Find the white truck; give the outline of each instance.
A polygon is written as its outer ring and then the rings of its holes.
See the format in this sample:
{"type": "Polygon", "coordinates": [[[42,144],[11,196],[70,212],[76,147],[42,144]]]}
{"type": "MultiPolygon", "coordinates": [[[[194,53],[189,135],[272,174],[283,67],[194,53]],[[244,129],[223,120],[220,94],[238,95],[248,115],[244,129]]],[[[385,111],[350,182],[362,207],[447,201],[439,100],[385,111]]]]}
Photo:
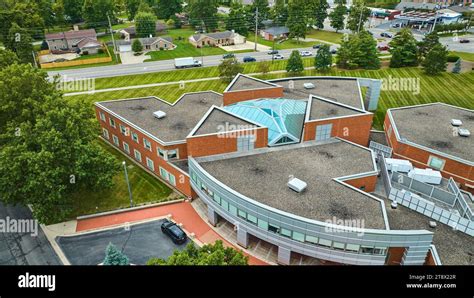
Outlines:
{"type": "Polygon", "coordinates": [[[433,170],[429,168],[425,169],[415,168],[408,173],[408,177],[421,182],[431,184],[438,185],[441,183],[442,179],[441,173],[438,171],[433,170]]]}
{"type": "Polygon", "coordinates": [[[200,67],[202,66],[202,62],[198,60],[194,60],[194,58],[192,57],[187,57],[185,58],[176,58],[175,61],[175,68],[177,69],[195,67],[200,67]]]}

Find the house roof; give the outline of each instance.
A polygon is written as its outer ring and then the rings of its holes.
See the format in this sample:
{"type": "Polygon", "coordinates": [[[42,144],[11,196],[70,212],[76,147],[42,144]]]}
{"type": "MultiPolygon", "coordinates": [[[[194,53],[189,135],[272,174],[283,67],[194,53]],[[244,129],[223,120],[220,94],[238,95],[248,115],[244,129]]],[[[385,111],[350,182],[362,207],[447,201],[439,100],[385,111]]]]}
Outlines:
{"type": "Polygon", "coordinates": [[[455,132],[456,128],[450,124],[452,119],[457,119],[462,121],[460,128],[468,129],[474,135],[474,110],[466,109],[441,103],[430,104],[391,109],[389,111],[397,131],[400,138],[425,147],[429,150],[432,149],[470,162],[474,162],[474,136],[464,137],[458,136],[455,132]]]}
{"type": "Polygon", "coordinates": [[[82,30],[74,31],[74,30],[63,32],[47,34],[45,35],[46,39],[46,40],[61,39],[66,39],[68,40],[72,39],[91,38],[95,40],[97,39],[97,37],[95,29],[85,29],[87,30],[82,30]]]}
{"type": "MultiPolygon", "coordinates": [[[[166,24],[164,24],[159,21],[157,21],[155,27],[155,31],[158,32],[165,31],[167,28],[166,24]]],[[[130,26],[130,27],[122,29],[121,31],[124,31],[132,35],[135,35],[136,33],[136,27],[134,26],[130,26]]]]}
{"type": "Polygon", "coordinates": [[[278,27],[272,27],[264,29],[262,30],[265,32],[269,34],[274,35],[288,34],[289,32],[289,28],[285,26],[280,26],[278,27]]]}
{"type": "Polygon", "coordinates": [[[207,33],[201,34],[197,34],[192,36],[192,38],[196,41],[198,41],[205,37],[208,37],[214,39],[220,39],[231,38],[235,33],[231,31],[224,31],[222,32],[207,33]]]}
{"type": "Polygon", "coordinates": [[[231,131],[253,129],[260,127],[254,123],[245,120],[223,109],[213,106],[200,124],[192,135],[198,135],[229,132],[231,131]]]}
{"type": "Polygon", "coordinates": [[[170,37],[151,37],[149,38],[141,38],[139,39],[140,41],[143,45],[151,45],[161,40],[163,40],[167,42],[171,42],[172,44],[172,38],[170,37]]]}
{"type": "Polygon", "coordinates": [[[309,120],[318,120],[336,117],[339,117],[353,115],[365,114],[367,112],[357,109],[353,108],[349,106],[338,103],[334,101],[325,99],[318,97],[312,96],[311,103],[311,108],[309,118],[309,120]]]}
{"type": "Polygon", "coordinates": [[[78,44],[77,42],[77,46],[79,49],[84,48],[90,48],[99,47],[101,46],[99,42],[97,40],[90,38],[83,38],[78,44]]]}
{"type": "Polygon", "coordinates": [[[236,91],[248,90],[255,89],[259,89],[275,87],[279,87],[279,86],[273,83],[255,78],[242,74],[238,74],[238,75],[234,77],[233,81],[228,85],[225,91],[225,92],[236,91]]]}

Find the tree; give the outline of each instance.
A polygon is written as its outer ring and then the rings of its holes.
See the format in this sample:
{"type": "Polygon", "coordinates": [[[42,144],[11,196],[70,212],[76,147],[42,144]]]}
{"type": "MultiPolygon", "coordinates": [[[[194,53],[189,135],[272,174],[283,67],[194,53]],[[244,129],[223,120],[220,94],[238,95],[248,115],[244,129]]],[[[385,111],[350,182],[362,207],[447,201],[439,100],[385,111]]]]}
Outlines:
{"type": "Polygon", "coordinates": [[[253,31],[255,31],[256,23],[255,24],[256,19],[257,7],[258,9],[258,27],[261,28],[264,26],[263,21],[268,20],[270,17],[270,10],[268,0],[253,0],[251,5],[247,6],[247,20],[249,28],[253,31]]]}
{"type": "Polygon", "coordinates": [[[306,36],[307,24],[304,16],[305,14],[305,8],[301,0],[291,0],[288,5],[288,12],[289,14],[287,22],[287,26],[289,29],[289,38],[296,38],[299,43],[299,38],[305,38],[306,36]]]}
{"type": "Polygon", "coordinates": [[[189,0],[187,7],[189,13],[190,23],[195,27],[203,27],[207,32],[211,32],[218,28],[218,23],[217,10],[219,5],[217,0],[189,0]]]}
{"type": "Polygon", "coordinates": [[[291,54],[289,59],[288,60],[286,68],[286,71],[293,74],[301,73],[304,69],[304,67],[302,59],[299,52],[300,51],[294,50],[291,54]]]}
{"type": "Polygon", "coordinates": [[[368,19],[371,13],[370,9],[365,6],[364,2],[360,1],[356,1],[351,7],[351,8],[347,21],[347,28],[353,32],[357,32],[361,29],[362,29],[364,24],[368,19]]]}
{"type": "Polygon", "coordinates": [[[168,19],[175,15],[177,13],[181,13],[182,11],[182,1],[180,0],[158,0],[158,5],[157,3],[158,11],[158,17],[161,19],[168,19]]]}
{"type": "Polygon", "coordinates": [[[418,53],[418,44],[411,30],[407,28],[404,28],[396,34],[390,43],[390,51],[392,55],[390,63],[390,67],[396,68],[397,67],[416,66],[419,64],[418,53]]]}
{"type": "Polygon", "coordinates": [[[156,32],[156,24],[157,20],[155,15],[151,13],[147,12],[140,12],[136,14],[135,21],[136,31],[137,37],[142,38],[146,37],[155,36],[156,32]]]}
{"type": "MultiPolygon", "coordinates": [[[[9,50],[4,50],[0,49],[0,69],[6,68],[7,67],[11,65],[16,63],[20,63],[19,59],[18,58],[15,53],[9,50]]],[[[1,107],[0,109],[1,111],[1,107]]]]}
{"type": "Polygon", "coordinates": [[[257,68],[257,72],[261,73],[262,75],[266,75],[270,70],[270,62],[268,61],[263,61],[259,63],[258,62],[257,68]]]}
{"type": "Polygon", "coordinates": [[[336,57],[336,65],[341,68],[351,69],[355,68],[374,69],[380,68],[380,60],[377,55],[376,42],[370,34],[363,29],[360,33],[351,35],[346,38],[344,38],[338,51],[338,55],[336,57]]]}
{"type": "Polygon", "coordinates": [[[283,0],[276,0],[274,5],[271,11],[271,18],[273,22],[274,25],[279,26],[283,26],[286,24],[288,17],[288,8],[285,2],[287,1],[283,0]]]}
{"type": "Polygon", "coordinates": [[[452,68],[452,73],[459,74],[461,71],[461,59],[458,59],[455,63],[453,69],[452,68]]]}
{"type": "Polygon", "coordinates": [[[155,14],[153,9],[152,9],[148,3],[148,2],[141,0],[141,2],[139,6],[138,7],[137,13],[142,12],[150,13],[151,14],[155,14]]]}
{"type": "Polygon", "coordinates": [[[0,132],[0,200],[7,204],[32,205],[34,217],[44,224],[62,221],[67,218],[72,210],[72,195],[85,190],[101,190],[111,188],[114,176],[121,167],[115,158],[103,150],[96,140],[98,132],[97,121],[91,117],[90,105],[82,101],[71,101],[63,98],[57,82],[49,82],[46,73],[27,64],[13,64],[0,70],[0,132]]]}
{"type": "Polygon", "coordinates": [[[337,30],[335,31],[337,32],[340,30],[344,29],[344,17],[346,13],[346,6],[340,3],[334,9],[329,15],[330,23],[331,27],[332,27],[337,30]]]}
{"type": "Polygon", "coordinates": [[[130,265],[128,257],[119,250],[118,250],[116,246],[111,243],[109,243],[106,249],[106,254],[105,258],[103,262],[103,265],[120,265],[118,266],[130,265]]]}
{"type": "Polygon", "coordinates": [[[62,0],[64,4],[64,13],[66,17],[66,20],[72,23],[76,23],[82,21],[83,19],[82,11],[84,4],[84,0],[62,0]]]}
{"type": "Polygon", "coordinates": [[[440,73],[446,71],[447,65],[447,60],[448,52],[446,48],[440,44],[436,44],[427,54],[422,64],[426,73],[430,75],[435,75],[440,73]]]}
{"type": "Polygon", "coordinates": [[[244,7],[243,5],[238,2],[236,2],[232,4],[228,18],[226,24],[226,29],[229,30],[233,30],[239,34],[246,36],[248,35],[249,29],[245,21],[247,18],[247,11],[244,7]]]}
{"type": "Polygon", "coordinates": [[[231,82],[234,77],[238,74],[243,72],[243,66],[235,59],[237,58],[232,58],[230,59],[224,59],[218,67],[219,75],[222,80],[227,83],[231,82]]]}
{"type": "Polygon", "coordinates": [[[319,48],[315,57],[314,63],[315,69],[322,72],[326,72],[329,71],[332,65],[332,54],[331,54],[329,45],[324,44],[319,48]]]}
{"type": "Polygon", "coordinates": [[[326,0],[317,0],[313,2],[314,4],[314,12],[313,10],[314,18],[314,25],[319,29],[323,29],[324,27],[324,22],[328,15],[327,10],[330,7],[326,0]]]}
{"type": "Polygon", "coordinates": [[[227,265],[231,266],[248,265],[248,257],[243,254],[242,251],[229,247],[224,247],[222,240],[218,240],[213,244],[206,244],[200,248],[192,243],[189,243],[184,250],[175,250],[171,256],[166,260],[155,258],[150,259],[147,263],[147,265],[176,265],[223,266],[227,265]]]}
{"type": "Polygon", "coordinates": [[[439,37],[437,32],[436,31],[432,31],[424,36],[423,40],[420,42],[418,42],[418,47],[419,59],[423,59],[426,55],[435,45],[439,44],[439,37]]]}
{"type": "Polygon", "coordinates": [[[132,44],[132,51],[137,54],[142,52],[143,50],[143,46],[139,39],[137,38],[136,40],[135,38],[132,44]]]}
{"type": "Polygon", "coordinates": [[[6,9],[0,9],[0,42],[6,43],[10,29],[13,24],[16,24],[20,27],[25,29],[30,36],[37,38],[42,37],[44,33],[45,23],[37,4],[32,1],[9,1],[5,3],[6,9]]]}
{"type": "Polygon", "coordinates": [[[15,23],[13,23],[9,30],[8,39],[5,45],[6,48],[16,53],[16,54],[22,63],[33,63],[33,48],[32,44],[33,40],[26,29],[22,28],[15,23]]]}
{"type": "Polygon", "coordinates": [[[128,18],[130,21],[135,19],[135,17],[138,11],[141,1],[142,0],[125,0],[125,6],[127,13],[128,18]]]}
{"type": "Polygon", "coordinates": [[[108,20],[107,16],[109,16],[111,20],[115,20],[115,9],[114,0],[84,0],[83,10],[82,14],[85,21],[87,22],[89,26],[94,27],[103,27],[108,26],[108,20]]]}

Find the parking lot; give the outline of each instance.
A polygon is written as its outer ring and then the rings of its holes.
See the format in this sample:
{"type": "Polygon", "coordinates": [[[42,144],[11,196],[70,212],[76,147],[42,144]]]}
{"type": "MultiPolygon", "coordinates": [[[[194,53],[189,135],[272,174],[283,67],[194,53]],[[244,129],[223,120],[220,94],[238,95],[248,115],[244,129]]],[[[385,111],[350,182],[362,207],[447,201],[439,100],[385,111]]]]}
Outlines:
{"type": "Polygon", "coordinates": [[[174,244],[169,237],[161,232],[160,226],[164,220],[159,220],[135,225],[96,232],[76,236],[64,237],[56,237],[57,242],[72,265],[96,265],[103,262],[107,245],[111,242],[127,256],[132,264],[143,265],[152,257],[166,258],[170,256],[175,249],[183,249],[190,240],[181,245],[174,244]]]}

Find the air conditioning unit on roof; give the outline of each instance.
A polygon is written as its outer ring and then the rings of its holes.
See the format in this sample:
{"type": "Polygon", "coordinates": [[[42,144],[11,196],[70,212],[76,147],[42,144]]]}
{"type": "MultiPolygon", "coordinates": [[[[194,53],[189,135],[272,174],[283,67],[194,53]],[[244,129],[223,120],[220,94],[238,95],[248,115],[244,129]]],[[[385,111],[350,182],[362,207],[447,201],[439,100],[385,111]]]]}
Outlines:
{"type": "Polygon", "coordinates": [[[462,121],[458,119],[452,119],[451,122],[452,125],[455,126],[460,126],[462,125],[462,121]]]}
{"type": "Polygon", "coordinates": [[[289,188],[296,192],[300,193],[304,191],[307,187],[307,183],[297,178],[290,176],[290,178],[287,184],[289,188]]]}
{"type": "Polygon", "coordinates": [[[468,130],[469,129],[459,128],[458,132],[460,136],[467,137],[471,136],[470,135],[470,131],[468,130]]]}
{"type": "Polygon", "coordinates": [[[156,117],[154,118],[161,119],[163,118],[166,117],[166,113],[162,111],[157,111],[152,114],[156,117]]]}

